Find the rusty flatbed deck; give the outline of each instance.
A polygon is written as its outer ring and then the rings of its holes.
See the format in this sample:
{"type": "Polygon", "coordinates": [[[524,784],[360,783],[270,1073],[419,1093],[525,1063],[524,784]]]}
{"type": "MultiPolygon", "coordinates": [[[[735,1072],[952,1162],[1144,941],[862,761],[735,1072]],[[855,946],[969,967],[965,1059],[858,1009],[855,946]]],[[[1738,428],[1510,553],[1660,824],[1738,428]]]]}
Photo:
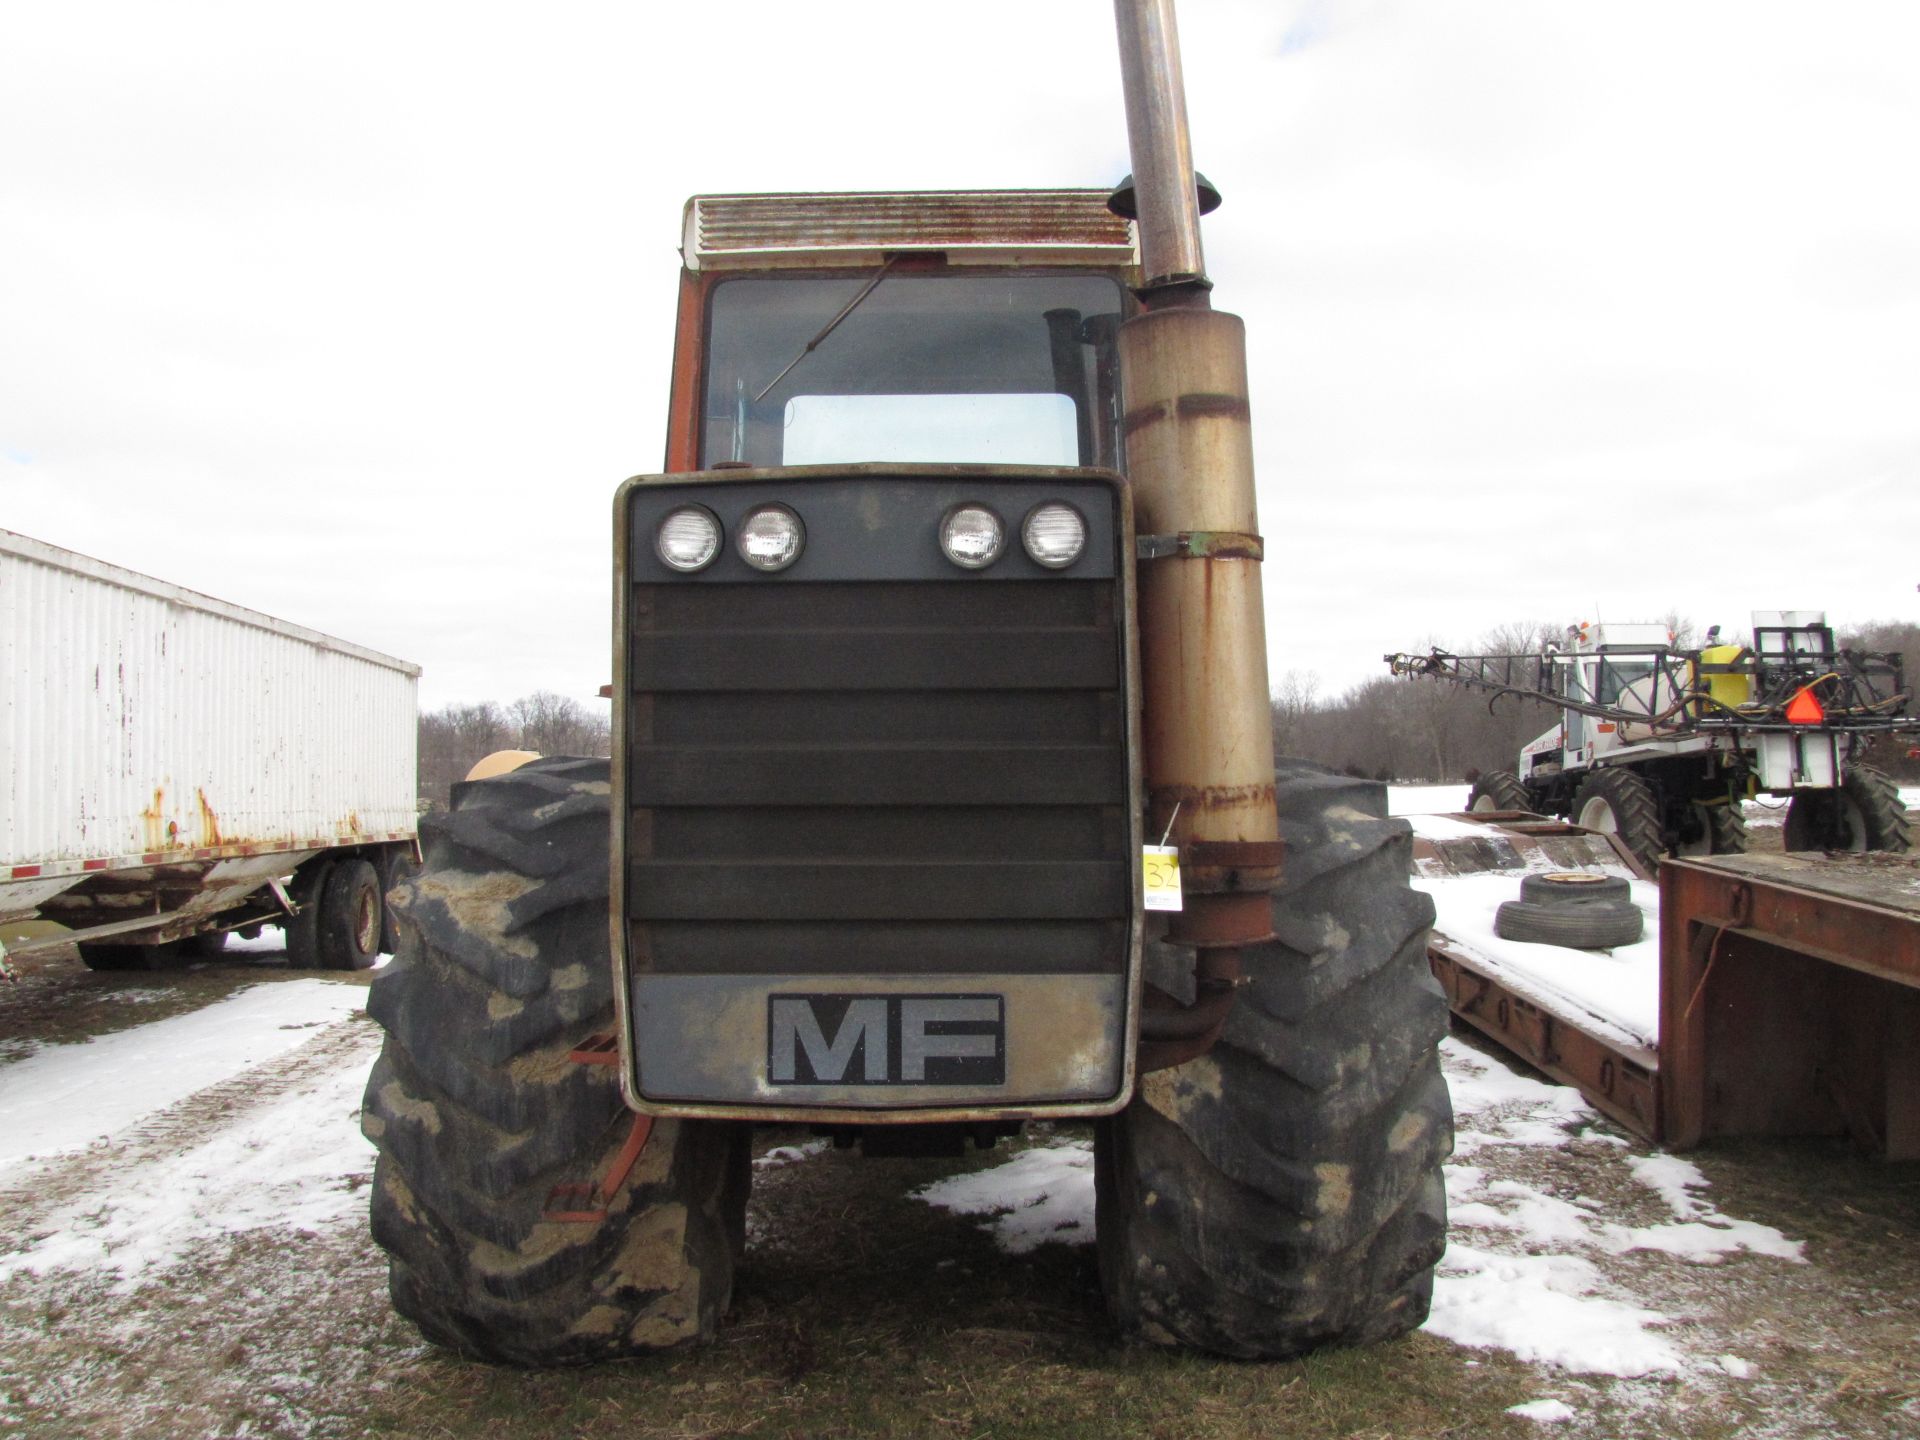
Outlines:
{"type": "Polygon", "coordinates": [[[1846,1134],[1864,1147],[1900,1160],[1920,1155],[1920,857],[1879,853],[1836,855],[1797,853],[1667,861],[1661,871],[1662,932],[1660,1057],[1661,1139],[1679,1149],[1716,1136],[1846,1134]]]}
{"type": "MultiPolygon", "coordinates": [[[[1592,1105],[1646,1138],[1681,1149],[1716,1136],[1847,1134],[1864,1147],[1898,1159],[1920,1156],[1920,855],[1793,853],[1668,860],[1661,868],[1658,1034],[1637,1034],[1476,949],[1473,936],[1433,932],[1427,955],[1455,1015],[1536,1068],[1580,1089],[1592,1105]]],[[[1437,838],[1416,839],[1416,872],[1428,878],[1537,870],[1544,858],[1563,868],[1617,868],[1596,837],[1574,840],[1564,827],[1535,827],[1519,816],[1445,816],[1437,838]]]]}

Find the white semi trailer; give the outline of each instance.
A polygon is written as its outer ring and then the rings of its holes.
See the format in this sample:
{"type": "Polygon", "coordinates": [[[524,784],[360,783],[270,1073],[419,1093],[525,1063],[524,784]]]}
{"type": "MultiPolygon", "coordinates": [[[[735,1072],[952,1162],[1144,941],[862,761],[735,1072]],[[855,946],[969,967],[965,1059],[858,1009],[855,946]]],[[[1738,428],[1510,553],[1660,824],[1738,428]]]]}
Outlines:
{"type": "Polygon", "coordinates": [[[159,968],[190,948],[207,949],[268,923],[285,925],[293,964],[345,969],[366,967],[392,942],[383,895],[416,854],[417,665],[82,555],[0,529],[0,924],[38,918],[57,922],[69,932],[14,941],[12,954],[70,942],[95,969],[159,968]]]}

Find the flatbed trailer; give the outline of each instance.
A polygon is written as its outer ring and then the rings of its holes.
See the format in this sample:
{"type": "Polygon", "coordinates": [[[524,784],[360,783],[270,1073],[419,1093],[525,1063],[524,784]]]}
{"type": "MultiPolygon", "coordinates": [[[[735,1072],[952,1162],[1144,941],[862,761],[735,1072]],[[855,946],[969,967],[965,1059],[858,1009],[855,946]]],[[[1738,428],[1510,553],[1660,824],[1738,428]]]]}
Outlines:
{"type": "MultiPolygon", "coordinates": [[[[1456,1017],[1526,1062],[1581,1091],[1591,1104],[1643,1138],[1679,1150],[1716,1138],[1846,1135],[1862,1148],[1895,1160],[1920,1154],[1920,923],[1920,858],[1897,854],[1806,852],[1667,859],[1659,867],[1658,1033],[1640,1033],[1503,960],[1484,936],[1436,927],[1429,940],[1428,959],[1456,1017]]],[[[1594,837],[1577,841],[1578,829],[1520,814],[1437,817],[1460,832],[1416,840],[1415,869],[1429,878],[1510,871],[1519,874],[1548,867],[1634,873],[1594,837]],[[1472,822],[1484,822],[1485,837],[1471,836],[1472,822]]]]}

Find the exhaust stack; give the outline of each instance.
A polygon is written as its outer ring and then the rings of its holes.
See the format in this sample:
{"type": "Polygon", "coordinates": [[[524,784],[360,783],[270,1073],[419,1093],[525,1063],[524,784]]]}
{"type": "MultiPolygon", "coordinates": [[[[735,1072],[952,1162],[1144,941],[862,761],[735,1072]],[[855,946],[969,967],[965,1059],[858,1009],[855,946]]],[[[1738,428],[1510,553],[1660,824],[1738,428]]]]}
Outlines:
{"type": "Polygon", "coordinates": [[[1190,1007],[1151,991],[1142,1018],[1141,1069],[1178,1064],[1210,1049],[1232,1004],[1241,947],[1271,937],[1269,892],[1280,874],[1270,710],[1243,323],[1210,307],[1172,0],[1115,0],[1147,309],[1120,328],[1119,344],[1127,460],[1140,547],[1138,596],[1144,702],[1143,755],[1151,831],[1169,829],[1181,850],[1186,908],[1170,918],[1168,940],[1195,949],[1196,1000],[1190,1007]]]}

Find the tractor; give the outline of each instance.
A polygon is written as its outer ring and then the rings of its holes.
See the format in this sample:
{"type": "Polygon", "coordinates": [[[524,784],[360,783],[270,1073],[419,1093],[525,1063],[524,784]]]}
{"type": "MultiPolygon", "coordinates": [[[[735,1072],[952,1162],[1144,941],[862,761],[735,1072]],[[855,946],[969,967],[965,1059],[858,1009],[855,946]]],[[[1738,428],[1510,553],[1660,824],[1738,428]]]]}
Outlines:
{"type": "Polygon", "coordinates": [[[1386,814],[1384,786],[1272,755],[1243,325],[1211,305],[1198,218],[1218,197],[1191,166],[1171,0],[1118,0],[1133,174],[1115,190],[698,196],[686,206],[666,466],[621,484],[613,500],[613,755],[498,763],[423,824],[424,868],[397,893],[401,946],[369,995],[386,1040],[367,1087],[363,1127],[379,1151],[370,1208],[396,1305],[429,1339],[471,1357],[523,1365],[590,1363],[701,1343],[722,1325],[743,1253],[755,1126],[806,1126],[870,1154],[959,1154],[1049,1120],[1093,1127],[1099,1271],[1118,1333],[1231,1357],[1270,1358],[1399,1335],[1424,1320],[1443,1240],[1451,1110],[1437,1055],[1447,1012],[1424,955],[1432,902],[1409,887],[1411,832],[1386,814]]]}

